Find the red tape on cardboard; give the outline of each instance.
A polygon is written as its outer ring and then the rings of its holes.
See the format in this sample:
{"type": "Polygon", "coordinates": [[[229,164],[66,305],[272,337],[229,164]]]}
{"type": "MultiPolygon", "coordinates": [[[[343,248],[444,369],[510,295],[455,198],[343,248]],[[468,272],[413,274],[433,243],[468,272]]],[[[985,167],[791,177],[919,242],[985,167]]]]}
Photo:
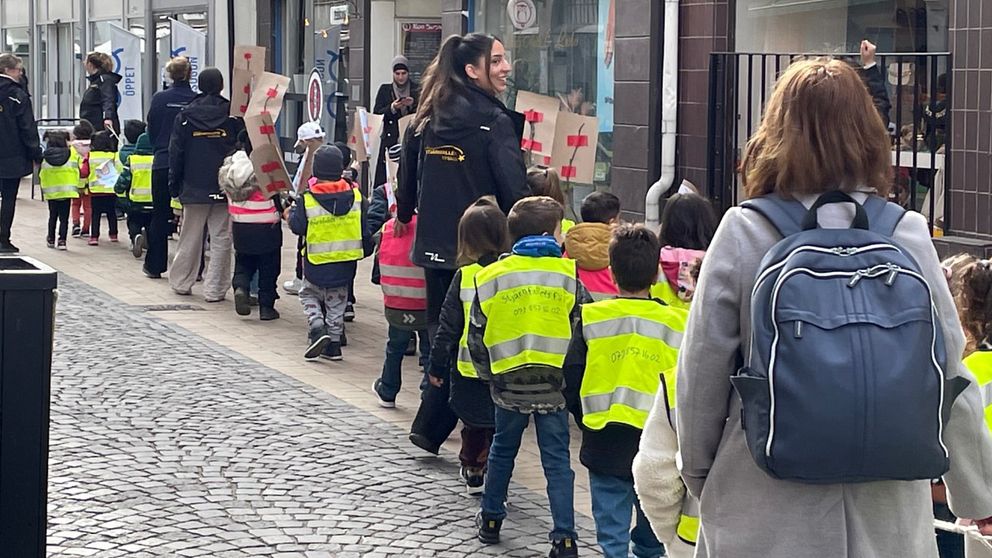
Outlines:
{"type": "Polygon", "coordinates": [[[587,135],[568,135],[567,138],[567,145],[570,147],[585,147],[589,145],[587,135]]]}

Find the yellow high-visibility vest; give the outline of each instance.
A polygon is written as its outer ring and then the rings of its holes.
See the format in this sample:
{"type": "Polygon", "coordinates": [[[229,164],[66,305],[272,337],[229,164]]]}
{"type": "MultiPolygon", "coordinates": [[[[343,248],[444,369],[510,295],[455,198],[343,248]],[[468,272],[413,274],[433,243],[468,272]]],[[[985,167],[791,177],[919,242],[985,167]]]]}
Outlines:
{"type": "Polygon", "coordinates": [[[676,531],[678,537],[685,543],[695,546],[697,542],[700,524],[698,504],[696,500],[687,494],[684,499],[680,519],[676,531]]]}
{"type": "Polygon", "coordinates": [[[304,193],[303,198],[308,223],[306,235],[306,254],[309,262],[316,265],[359,260],[364,256],[362,239],[361,212],[362,195],[354,188],[354,203],[346,215],[336,216],[324,209],[310,192],[304,193]]]}
{"type": "Polygon", "coordinates": [[[468,337],[470,310],[475,294],[475,278],[479,271],[483,269],[482,265],[476,263],[461,267],[461,275],[459,297],[462,304],[464,315],[463,331],[459,341],[457,357],[457,370],[464,378],[478,378],[478,374],[471,358],[468,347],[468,337]]]}
{"type": "Polygon", "coordinates": [[[177,198],[171,198],[170,202],[170,206],[173,210],[182,211],[183,207],[179,199],[177,198]]]}
{"type": "Polygon", "coordinates": [[[487,320],[484,342],[490,354],[492,374],[503,374],[526,366],[539,365],[561,368],[571,337],[570,313],[575,306],[577,286],[576,267],[575,261],[556,257],[532,257],[511,255],[477,272],[476,289],[482,311],[487,320]]]}
{"type": "Polygon", "coordinates": [[[661,300],[670,306],[686,310],[690,309],[690,302],[685,301],[680,298],[663,275],[659,281],[650,287],[650,293],[652,297],[661,300]]]}
{"type": "Polygon", "coordinates": [[[39,177],[40,184],[44,201],[79,198],[78,188],[80,179],[80,159],[75,150],[70,148],[70,155],[67,161],[61,166],[54,166],[46,161],[42,161],[39,177]]]}
{"type": "MultiPolygon", "coordinates": [[[[593,430],[600,430],[612,423],[643,429],[661,383],[661,374],[673,375],[687,319],[687,313],[651,299],[618,298],[582,305],[582,333],[588,348],[586,366],[579,392],[583,411],[583,425],[593,430]]],[[[666,377],[666,388],[674,391],[674,378],[666,377]]]]}
{"type": "Polygon", "coordinates": [[[107,194],[116,195],[115,188],[116,183],[122,168],[115,152],[92,151],[89,156],[89,172],[88,183],[91,194],[103,195],[107,194]]]}
{"type": "Polygon", "coordinates": [[[129,166],[131,173],[131,183],[128,198],[133,202],[143,204],[151,204],[153,200],[152,193],[152,166],[154,157],[151,155],[142,155],[132,154],[129,158],[129,166]]]}
{"type": "Polygon", "coordinates": [[[564,235],[572,228],[577,224],[574,221],[569,219],[563,219],[561,222],[561,234],[564,235]]]}
{"type": "Polygon", "coordinates": [[[992,351],[984,350],[980,350],[973,353],[964,359],[964,363],[975,377],[981,391],[983,399],[984,413],[986,425],[992,430],[992,351]]]}

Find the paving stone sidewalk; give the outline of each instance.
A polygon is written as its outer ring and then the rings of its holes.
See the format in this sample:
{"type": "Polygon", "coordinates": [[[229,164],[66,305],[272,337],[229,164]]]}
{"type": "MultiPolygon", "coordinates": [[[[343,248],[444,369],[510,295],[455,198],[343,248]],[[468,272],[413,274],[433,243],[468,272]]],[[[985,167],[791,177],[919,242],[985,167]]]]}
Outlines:
{"type": "MultiPolygon", "coordinates": [[[[501,545],[485,547],[474,540],[474,515],[479,501],[464,494],[454,454],[427,458],[412,448],[399,428],[316,389],[154,316],[154,312],[125,304],[77,280],[61,275],[53,369],[49,475],[49,556],[147,557],[166,556],[341,558],[512,556],[546,556],[550,516],[543,496],[516,486],[511,488],[511,506],[501,545]]],[[[583,556],[597,556],[591,522],[577,513],[583,556]]]]}

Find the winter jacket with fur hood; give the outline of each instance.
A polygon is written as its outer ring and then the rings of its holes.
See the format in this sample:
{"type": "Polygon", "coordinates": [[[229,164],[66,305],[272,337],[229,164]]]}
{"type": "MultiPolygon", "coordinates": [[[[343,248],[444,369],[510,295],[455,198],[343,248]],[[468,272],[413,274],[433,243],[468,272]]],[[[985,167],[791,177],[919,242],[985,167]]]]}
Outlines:
{"type": "Polygon", "coordinates": [[[595,299],[600,300],[610,295],[617,295],[618,291],[613,281],[610,270],[609,246],[613,232],[611,225],[590,222],[577,224],[570,229],[565,237],[564,245],[566,257],[576,260],[579,278],[595,299]]]}

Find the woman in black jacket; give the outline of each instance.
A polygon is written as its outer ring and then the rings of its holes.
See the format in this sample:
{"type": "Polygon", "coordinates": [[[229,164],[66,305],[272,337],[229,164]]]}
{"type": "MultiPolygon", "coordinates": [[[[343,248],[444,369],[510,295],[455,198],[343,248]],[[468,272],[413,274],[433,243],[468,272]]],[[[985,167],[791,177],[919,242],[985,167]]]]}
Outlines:
{"type": "Polygon", "coordinates": [[[20,58],[10,53],[0,54],[0,199],[0,253],[15,253],[19,250],[11,243],[10,236],[19,184],[22,178],[32,173],[33,165],[42,161],[42,154],[36,122],[34,118],[30,97],[21,84],[24,68],[20,58]]]}
{"type": "Polygon", "coordinates": [[[444,42],[438,55],[426,71],[419,110],[404,139],[397,199],[398,234],[405,234],[404,223],[409,223],[415,211],[419,214],[411,260],[425,269],[427,285],[428,326],[433,334],[444,298],[456,270],[457,227],[464,210],[482,196],[493,196],[504,213],[508,213],[514,203],[529,194],[520,143],[524,124],[523,116],[508,109],[496,96],[505,91],[511,67],[506,58],[503,43],[490,35],[473,33],[465,36],[451,36],[444,42]]]}
{"type": "Polygon", "coordinates": [[[97,131],[109,128],[113,129],[115,134],[119,135],[120,127],[118,116],[118,93],[117,84],[123,78],[119,75],[113,72],[113,61],[108,54],[97,52],[90,52],[84,62],[89,87],[84,92],[81,100],[79,112],[80,118],[89,121],[97,131]]]}
{"type": "Polygon", "coordinates": [[[419,94],[419,86],[410,79],[408,61],[406,57],[399,55],[392,60],[393,81],[381,85],[376,96],[373,113],[383,115],[383,125],[374,185],[378,186],[386,182],[386,151],[391,147],[399,143],[399,120],[408,115],[416,113],[419,94]]]}

